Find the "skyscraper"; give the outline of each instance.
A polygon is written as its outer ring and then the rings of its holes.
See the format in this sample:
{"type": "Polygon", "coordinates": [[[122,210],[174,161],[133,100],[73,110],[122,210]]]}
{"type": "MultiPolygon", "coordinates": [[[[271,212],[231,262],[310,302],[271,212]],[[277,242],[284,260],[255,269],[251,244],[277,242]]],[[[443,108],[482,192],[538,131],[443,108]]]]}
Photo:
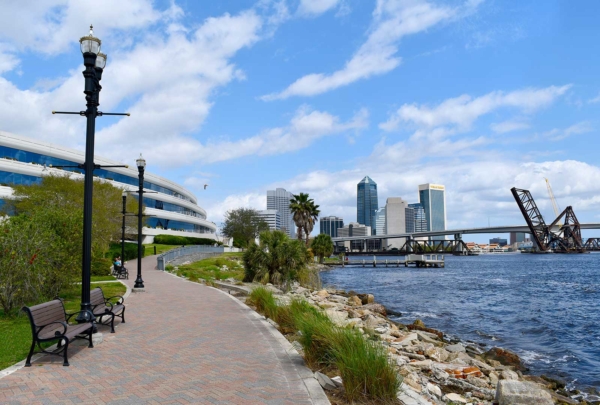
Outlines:
{"type": "Polygon", "coordinates": [[[406,210],[407,214],[406,225],[406,232],[412,233],[413,232],[427,232],[427,219],[425,219],[425,210],[421,204],[422,203],[415,203],[413,204],[408,204],[408,208],[406,210]],[[412,215],[412,221],[409,222],[408,217],[409,210],[411,210],[410,214],[412,215]]]}
{"type": "Polygon", "coordinates": [[[280,214],[278,210],[270,209],[272,210],[266,210],[258,211],[258,215],[269,225],[269,230],[281,230],[281,218],[280,214]]]}
{"type": "Polygon", "coordinates": [[[429,184],[419,185],[419,202],[423,207],[425,214],[425,218],[427,222],[427,231],[432,231],[445,230],[446,228],[445,188],[443,185],[429,184]]]}
{"type": "Polygon", "coordinates": [[[281,230],[284,231],[292,238],[296,238],[296,228],[289,207],[290,201],[293,197],[292,193],[289,192],[282,188],[278,188],[275,190],[267,190],[267,210],[275,210],[279,211],[281,224],[281,230]]]}
{"type": "Polygon", "coordinates": [[[378,208],[377,185],[369,176],[365,176],[357,185],[357,223],[371,227],[372,234],[375,234],[376,220],[375,218],[378,208]]]}
{"type": "Polygon", "coordinates": [[[386,208],[384,207],[377,210],[376,215],[376,226],[375,235],[384,235],[387,233],[386,228],[386,208]]]}
{"type": "MultiPolygon", "coordinates": [[[[385,212],[386,210],[386,230],[388,235],[397,234],[402,234],[406,232],[406,210],[408,207],[408,203],[400,197],[391,197],[386,200],[385,212]]],[[[396,238],[394,239],[388,239],[385,243],[392,248],[401,248],[405,242],[405,238],[396,238]]]]}
{"type": "Polygon", "coordinates": [[[343,218],[334,216],[327,217],[323,217],[319,218],[320,226],[320,233],[329,235],[333,238],[338,236],[338,229],[344,227],[343,218]]]}

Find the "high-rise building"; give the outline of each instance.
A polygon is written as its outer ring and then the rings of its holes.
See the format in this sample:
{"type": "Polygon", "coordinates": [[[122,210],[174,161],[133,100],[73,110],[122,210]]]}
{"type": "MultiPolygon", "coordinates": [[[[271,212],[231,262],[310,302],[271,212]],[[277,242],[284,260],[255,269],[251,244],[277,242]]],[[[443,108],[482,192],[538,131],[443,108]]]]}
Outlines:
{"type": "Polygon", "coordinates": [[[293,194],[282,188],[278,188],[275,190],[267,190],[267,210],[276,210],[280,213],[281,230],[284,231],[292,238],[296,238],[296,227],[289,207],[290,201],[293,197],[293,194]]]}
{"type": "Polygon", "coordinates": [[[427,231],[431,231],[446,230],[446,219],[445,196],[445,188],[443,185],[431,184],[427,184],[419,185],[419,203],[423,206],[427,223],[427,231]]]}
{"type": "Polygon", "coordinates": [[[377,185],[369,176],[365,176],[357,185],[357,222],[366,226],[369,226],[372,230],[372,234],[374,234],[376,226],[376,220],[375,218],[378,207],[377,185]]]}
{"type": "MultiPolygon", "coordinates": [[[[386,230],[388,235],[397,234],[402,234],[406,232],[406,210],[408,207],[408,203],[400,197],[391,197],[386,200],[386,204],[385,208],[386,212],[386,230]]],[[[401,248],[405,242],[405,238],[397,238],[393,239],[389,239],[385,242],[387,247],[394,248],[401,248]]]]}
{"type": "Polygon", "coordinates": [[[344,227],[343,218],[334,216],[327,217],[322,217],[319,219],[320,225],[320,233],[329,235],[333,238],[338,236],[338,229],[344,227]]]}
{"type": "MultiPolygon", "coordinates": [[[[338,236],[342,237],[363,236],[368,236],[372,235],[371,227],[356,222],[352,222],[347,225],[338,229],[338,236]]],[[[376,250],[380,248],[380,240],[355,240],[351,241],[339,242],[337,246],[342,245],[349,250],[358,250],[362,251],[371,250],[376,250]]]]}
{"type": "Polygon", "coordinates": [[[412,210],[412,224],[409,224],[409,221],[407,219],[407,225],[406,232],[410,233],[415,232],[425,232],[428,230],[427,226],[427,222],[424,209],[420,203],[413,203],[408,205],[407,210],[412,210]]]}
{"type": "Polygon", "coordinates": [[[386,225],[386,208],[384,207],[377,210],[376,215],[376,226],[375,235],[383,235],[387,234],[386,225]]]}
{"type": "Polygon", "coordinates": [[[271,209],[266,210],[258,211],[258,215],[269,225],[269,230],[281,230],[281,216],[278,210],[271,209]]]}
{"type": "Polygon", "coordinates": [[[506,239],[505,238],[501,238],[497,237],[489,240],[489,244],[497,244],[500,246],[506,246],[508,243],[506,239]]]}

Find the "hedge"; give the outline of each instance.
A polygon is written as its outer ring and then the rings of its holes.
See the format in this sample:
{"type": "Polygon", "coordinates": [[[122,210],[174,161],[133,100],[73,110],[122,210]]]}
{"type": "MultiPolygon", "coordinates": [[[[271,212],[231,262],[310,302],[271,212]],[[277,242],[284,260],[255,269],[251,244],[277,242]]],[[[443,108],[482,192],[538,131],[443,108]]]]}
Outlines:
{"type": "MultiPolygon", "coordinates": [[[[124,253],[124,257],[121,257],[122,261],[126,261],[130,260],[137,259],[138,255],[138,245],[133,243],[125,243],[124,248],[125,246],[124,253]]],[[[108,251],[105,256],[111,260],[111,265],[114,258],[121,255],[121,243],[111,243],[108,251]]],[[[142,245],[142,257],[146,256],[145,255],[145,246],[142,245]]]]}
{"type": "Polygon", "coordinates": [[[177,245],[181,246],[186,245],[207,245],[222,244],[212,239],[204,238],[187,237],[168,235],[158,235],[154,237],[154,244],[177,245]]]}

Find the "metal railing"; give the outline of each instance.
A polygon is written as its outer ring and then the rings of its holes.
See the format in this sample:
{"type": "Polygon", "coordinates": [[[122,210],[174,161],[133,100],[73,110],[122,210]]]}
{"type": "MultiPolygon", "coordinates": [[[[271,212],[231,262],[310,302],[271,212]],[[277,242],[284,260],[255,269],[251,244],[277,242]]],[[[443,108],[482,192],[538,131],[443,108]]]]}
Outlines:
{"type": "Polygon", "coordinates": [[[202,253],[223,253],[225,248],[221,246],[219,247],[201,245],[194,245],[190,246],[186,246],[171,250],[162,254],[157,257],[157,266],[158,270],[165,270],[166,264],[173,261],[178,258],[195,254],[202,253]]]}

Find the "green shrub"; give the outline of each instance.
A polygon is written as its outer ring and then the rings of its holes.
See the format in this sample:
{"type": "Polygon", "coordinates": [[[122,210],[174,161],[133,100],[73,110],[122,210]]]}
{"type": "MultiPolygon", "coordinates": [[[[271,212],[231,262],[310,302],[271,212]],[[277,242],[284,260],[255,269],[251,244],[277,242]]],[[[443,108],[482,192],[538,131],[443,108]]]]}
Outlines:
{"type": "Polygon", "coordinates": [[[169,264],[168,264],[165,266],[165,270],[168,271],[172,271],[174,270],[174,266],[169,264]]]}
{"type": "Polygon", "coordinates": [[[112,260],[107,258],[97,258],[91,261],[91,276],[105,276],[111,272],[112,260]]]}
{"type": "MultiPolygon", "coordinates": [[[[124,261],[132,260],[137,259],[138,255],[138,245],[133,243],[127,243],[127,241],[124,245],[124,257],[120,258],[124,261]]],[[[108,251],[105,255],[105,257],[113,261],[117,256],[121,256],[121,251],[122,247],[120,243],[111,243],[108,251]]],[[[142,257],[145,257],[145,246],[142,245],[142,257]]]]}

